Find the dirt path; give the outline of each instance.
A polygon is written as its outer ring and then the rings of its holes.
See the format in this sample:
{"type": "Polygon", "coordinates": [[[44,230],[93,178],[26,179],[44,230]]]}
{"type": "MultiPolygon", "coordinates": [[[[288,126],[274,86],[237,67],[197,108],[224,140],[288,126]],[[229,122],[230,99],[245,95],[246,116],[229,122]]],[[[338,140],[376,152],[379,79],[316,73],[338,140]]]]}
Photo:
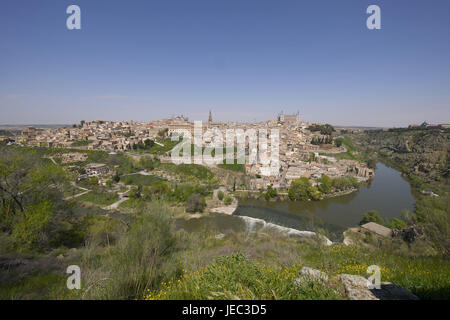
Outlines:
{"type": "Polygon", "coordinates": [[[117,209],[120,204],[128,200],[128,197],[124,196],[131,190],[131,187],[130,186],[126,186],[129,188],[124,192],[120,193],[118,193],[120,199],[114,203],[108,206],[101,208],[105,210],[110,210],[117,209]]]}
{"type": "Polygon", "coordinates": [[[78,186],[75,182],[71,182],[71,185],[81,190],[83,190],[84,191],[80,193],[75,195],[64,198],[65,202],[66,201],[73,199],[74,199],[88,193],[89,192],[91,192],[91,190],[78,186]]]}

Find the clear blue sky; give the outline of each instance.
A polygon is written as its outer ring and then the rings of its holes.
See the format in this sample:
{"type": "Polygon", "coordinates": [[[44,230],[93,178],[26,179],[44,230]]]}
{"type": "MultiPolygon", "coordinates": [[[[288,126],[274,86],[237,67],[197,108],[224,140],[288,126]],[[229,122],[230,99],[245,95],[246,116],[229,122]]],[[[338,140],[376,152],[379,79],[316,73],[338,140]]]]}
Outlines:
{"type": "Polygon", "coordinates": [[[378,0],[291,0],[138,0],[70,0],[1,0],[0,7],[0,124],[49,123],[72,123],[91,119],[144,121],[183,114],[194,120],[206,120],[211,108],[214,120],[254,121],[274,119],[281,109],[286,113],[299,111],[305,120],[331,123],[338,125],[399,126],[426,121],[433,123],[450,122],[450,1],[378,0]],[[373,31],[366,29],[366,9],[371,3],[381,6],[382,29],[373,31]],[[69,31],[66,27],[66,9],[72,3],[81,7],[82,30],[69,31]]]}

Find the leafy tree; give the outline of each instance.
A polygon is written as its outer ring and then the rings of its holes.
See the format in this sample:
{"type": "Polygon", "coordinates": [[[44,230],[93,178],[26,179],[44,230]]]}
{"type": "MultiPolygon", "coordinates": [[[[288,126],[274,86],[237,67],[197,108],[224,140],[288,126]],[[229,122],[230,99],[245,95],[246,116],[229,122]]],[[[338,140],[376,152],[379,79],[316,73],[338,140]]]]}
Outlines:
{"type": "Polygon", "coordinates": [[[192,213],[199,212],[203,212],[203,211],[206,206],[205,200],[204,199],[200,194],[194,193],[189,196],[186,201],[185,205],[186,211],[192,213]]]}
{"type": "Polygon", "coordinates": [[[116,172],[112,178],[113,182],[118,183],[120,180],[120,175],[116,172]]]}
{"type": "Polygon", "coordinates": [[[158,180],[154,182],[153,182],[150,187],[144,189],[143,198],[149,200],[153,200],[157,199],[158,200],[163,199],[170,196],[169,193],[170,193],[170,189],[166,182],[162,180],[158,180]]]}
{"type": "Polygon", "coordinates": [[[228,206],[229,205],[231,205],[233,200],[231,196],[227,195],[224,199],[224,204],[228,206]]]}
{"type": "Polygon", "coordinates": [[[137,149],[145,149],[145,146],[143,142],[141,141],[140,140],[137,144],[137,149]]]}
{"type": "Polygon", "coordinates": [[[406,227],[406,222],[397,218],[394,218],[390,219],[386,219],[385,222],[385,226],[390,228],[393,229],[400,229],[406,227]]]}
{"type": "Polygon", "coordinates": [[[138,185],[136,188],[132,188],[129,192],[129,197],[134,199],[138,199],[142,197],[142,185],[138,185]]]}
{"type": "Polygon", "coordinates": [[[308,178],[304,177],[301,177],[301,178],[294,180],[291,184],[288,191],[288,195],[291,200],[308,200],[309,198],[308,189],[312,187],[312,185],[308,178]]]}
{"type": "Polygon", "coordinates": [[[348,176],[346,177],[339,177],[332,180],[332,187],[339,191],[351,189],[349,188],[356,188],[360,185],[359,184],[356,178],[352,176],[348,176]]]}
{"type": "Polygon", "coordinates": [[[148,149],[149,149],[155,145],[154,141],[149,139],[145,139],[144,142],[145,148],[148,149]]]}
{"type": "Polygon", "coordinates": [[[224,199],[224,192],[221,190],[219,190],[217,194],[218,199],[221,201],[224,199]]]}
{"type": "Polygon", "coordinates": [[[315,201],[324,199],[323,198],[323,194],[319,191],[317,187],[313,186],[312,186],[308,188],[308,195],[311,200],[315,200],[315,201]]]}
{"type": "Polygon", "coordinates": [[[97,186],[99,182],[99,181],[97,177],[91,177],[89,180],[89,184],[93,186],[97,186]]]}
{"type": "Polygon", "coordinates": [[[271,198],[275,198],[277,195],[278,194],[276,189],[274,189],[272,185],[268,185],[266,194],[268,195],[269,199],[271,198]]]}
{"type": "Polygon", "coordinates": [[[376,167],[376,160],[373,158],[369,158],[366,163],[367,163],[368,168],[373,169],[377,168],[376,167]]]}
{"type": "Polygon", "coordinates": [[[384,225],[384,221],[382,217],[380,216],[379,212],[375,210],[372,210],[365,213],[362,220],[360,221],[360,225],[367,224],[365,223],[373,222],[377,223],[381,225],[384,225]]]}
{"type": "Polygon", "coordinates": [[[318,124],[316,125],[312,125],[307,129],[313,132],[320,131],[321,134],[324,135],[332,135],[333,132],[335,132],[335,130],[333,126],[329,124],[322,125],[318,124]]]}
{"type": "Polygon", "coordinates": [[[343,138],[336,138],[334,141],[334,142],[337,147],[341,147],[343,143],[343,138]]]}
{"type": "Polygon", "coordinates": [[[150,171],[154,169],[155,166],[152,157],[148,156],[144,157],[142,157],[139,162],[139,163],[142,168],[150,171]]]}
{"type": "Polygon", "coordinates": [[[322,177],[318,180],[319,184],[318,189],[323,193],[327,193],[331,192],[332,183],[332,179],[328,176],[326,175],[322,175],[322,177]]]}
{"type": "Polygon", "coordinates": [[[56,202],[61,201],[61,193],[57,186],[67,183],[67,177],[65,172],[61,167],[46,163],[35,153],[23,152],[5,147],[0,149],[1,156],[0,161],[0,228],[6,228],[5,231],[10,231],[11,225],[5,221],[13,223],[17,217],[25,214],[26,207],[46,200],[52,202],[56,202]],[[2,224],[5,223],[10,226],[2,224]]]}
{"type": "Polygon", "coordinates": [[[25,214],[20,216],[16,223],[14,225],[11,234],[19,251],[24,251],[36,249],[40,249],[40,247],[42,240],[41,238],[45,237],[44,232],[44,228],[49,221],[52,215],[52,204],[48,201],[44,201],[39,203],[28,206],[25,211],[25,214]]]}
{"type": "MultiPolygon", "coordinates": [[[[39,155],[40,150],[30,151],[23,149],[17,150],[13,148],[6,147],[0,149],[1,154],[0,161],[0,231],[10,235],[16,248],[23,251],[42,249],[48,246],[61,230],[62,223],[56,221],[55,216],[62,215],[67,208],[67,204],[62,199],[61,187],[68,182],[67,175],[63,168],[49,163],[39,155]]],[[[65,219],[65,225],[71,225],[70,216],[65,219]]]]}

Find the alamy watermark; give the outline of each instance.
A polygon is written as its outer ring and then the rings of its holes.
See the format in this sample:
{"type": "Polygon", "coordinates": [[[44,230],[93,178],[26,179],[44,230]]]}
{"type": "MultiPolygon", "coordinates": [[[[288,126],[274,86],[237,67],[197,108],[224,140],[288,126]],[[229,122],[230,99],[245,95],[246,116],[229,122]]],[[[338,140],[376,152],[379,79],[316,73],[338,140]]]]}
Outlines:
{"type": "Polygon", "coordinates": [[[280,142],[279,129],[273,128],[269,130],[265,129],[226,129],[225,134],[217,128],[204,128],[201,121],[194,121],[193,135],[190,129],[178,129],[172,133],[172,141],[181,141],[171,150],[171,159],[174,164],[186,164],[215,165],[224,163],[227,164],[238,164],[261,165],[266,175],[278,175],[280,166],[279,159],[279,146],[280,142]]]}
{"type": "Polygon", "coordinates": [[[79,266],[77,265],[71,265],[67,267],[66,272],[68,274],[70,274],[66,282],[66,285],[69,290],[72,290],[77,289],[77,290],[81,289],[81,270],[79,266]]]}
{"type": "Polygon", "coordinates": [[[375,265],[372,265],[367,268],[367,273],[372,275],[368,277],[370,284],[368,284],[368,289],[381,289],[381,270],[379,266],[375,265]]]}
{"type": "MultiPolygon", "coordinates": [[[[77,5],[69,5],[66,10],[66,14],[69,14],[66,21],[66,26],[68,30],[81,30],[81,8],[77,5]]],[[[366,14],[370,14],[366,21],[366,25],[369,30],[377,30],[381,29],[381,8],[377,5],[369,5],[366,10],[366,14]]]]}

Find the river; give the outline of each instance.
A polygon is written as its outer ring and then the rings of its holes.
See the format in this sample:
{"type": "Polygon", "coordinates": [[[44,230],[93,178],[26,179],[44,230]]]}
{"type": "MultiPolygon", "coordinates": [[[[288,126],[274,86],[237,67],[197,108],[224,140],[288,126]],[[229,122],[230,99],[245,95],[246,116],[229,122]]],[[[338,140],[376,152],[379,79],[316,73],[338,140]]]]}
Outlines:
{"type": "Polygon", "coordinates": [[[415,202],[409,183],[401,177],[399,172],[378,162],[374,178],[369,185],[360,187],[358,191],[347,195],[325,199],[321,201],[307,201],[293,202],[289,201],[269,202],[252,199],[240,200],[238,208],[234,216],[229,216],[214,214],[197,219],[192,219],[182,223],[182,227],[188,230],[215,229],[220,232],[231,230],[236,232],[245,231],[254,231],[258,227],[266,227],[268,223],[272,226],[277,225],[298,230],[314,231],[320,228],[327,230],[330,240],[341,240],[343,231],[350,227],[358,225],[364,213],[370,210],[377,210],[383,218],[389,218],[400,217],[402,210],[413,211],[415,202]]]}

